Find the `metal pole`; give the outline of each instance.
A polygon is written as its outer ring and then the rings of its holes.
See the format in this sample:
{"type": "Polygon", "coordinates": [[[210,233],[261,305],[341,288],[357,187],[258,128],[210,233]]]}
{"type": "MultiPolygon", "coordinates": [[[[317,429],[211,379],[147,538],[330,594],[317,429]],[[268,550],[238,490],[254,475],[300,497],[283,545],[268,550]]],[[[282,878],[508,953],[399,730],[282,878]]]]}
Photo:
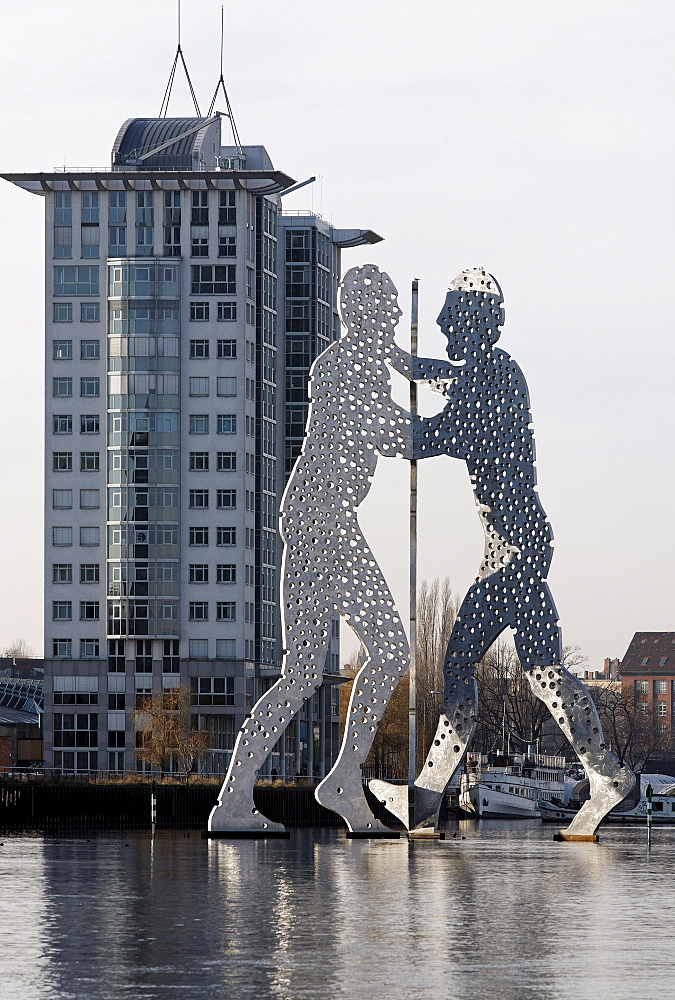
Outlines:
{"type": "MultiPolygon", "coordinates": [[[[417,620],[417,461],[413,458],[410,462],[410,509],[409,532],[410,556],[409,562],[410,606],[409,610],[410,632],[409,703],[409,768],[408,783],[411,806],[414,810],[414,784],[417,773],[416,690],[416,642],[417,620]]],[[[418,278],[412,281],[411,329],[411,354],[413,365],[418,352],[418,278]]],[[[410,384],[410,413],[413,418],[417,415],[417,387],[414,378],[415,372],[412,370],[410,384]]],[[[414,825],[414,814],[412,820],[414,825]]]]}
{"type": "Polygon", "coordinates": [[[646,788],[647,806],[647,838],[648,846],[651,846],[652,816],[652,803],[653,789],[650,782],[646,788]]]}
{"type": "Polygon", "coordinates": [[[157,794],[157,787],[156,782],[153,778],[151,785],[151,835],[154,839],[156,827],[156,816],[157,794]]]}

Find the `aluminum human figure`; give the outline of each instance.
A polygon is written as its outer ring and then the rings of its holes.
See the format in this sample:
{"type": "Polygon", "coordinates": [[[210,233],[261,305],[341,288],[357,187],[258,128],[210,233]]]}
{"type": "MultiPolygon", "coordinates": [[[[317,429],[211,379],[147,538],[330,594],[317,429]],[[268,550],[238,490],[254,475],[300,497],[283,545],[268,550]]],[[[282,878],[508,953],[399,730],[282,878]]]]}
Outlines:
{"type": "MultiPolygon", "coordinates": [[[[552,532],[536,490],[535,451],[527,385],[521,369],[506,352],[495,347],[504,321],[502,293],[495,279],[482,269],[464,271],[452,283],[437,322],[447,337],[449,363],[416,358],[413,372],[409,357],[400,351],[393,365],[408,376],[442,390],[448,399],[444,410],[433,418],[417,420],[413,429],[415,458],[446,454],[466,461],[485,538],[485,550],[477,578],[463,600],[447,648],[444,666],[444,692],[440,722],[422,770],[415,782],[415,821],[418,826],[435,825],[445,787],[460,763],[476,726],[477,691],[475,672],[477,664],[507,626],[513,630],[518,657],[534,693],[547,707],[585,766],[592,794],[564,833],[568,836],[592,836],[603,816],[632,790],[635,775],[606,749],[597,712],[585,686],[563,666],[559,619],[546,579],[552,556],[552,532]]],[[[370,788],[406,826],[408,822],[408,789],[373,780],[370,788]]]]}
{"type": "Polygon", "coordinates": [[[332,614],[336,609],[355,630],[369,656],[354,681],[343,743],[335,766],[315,791],[318,802],[341,815],[353,832],[387,831],[373,816],[364,796],[360,766],[365,760],[392,692],[410,659],[407,638],[387,584],[357,522],[357,509],[369,491],[379,455],[412,457],[412,424],[410,415],[391,400],[388,358],[395,349],[394,332],[400,314],[395,287],[386,275],[370,264],[347,271],[341,289],[342,336],[317,358],[310,373],[310,406],[305,440],[281,501],[280,530],[285,546],[282,569],[282,612],[285,655],[281,677],[258,701],[237,736],[231,762],[209,824],[210,831],[270,832],[284,830],[257,812],[252,796],[256,773],[304,701],[318,689],[322,681],[332,614]]]}

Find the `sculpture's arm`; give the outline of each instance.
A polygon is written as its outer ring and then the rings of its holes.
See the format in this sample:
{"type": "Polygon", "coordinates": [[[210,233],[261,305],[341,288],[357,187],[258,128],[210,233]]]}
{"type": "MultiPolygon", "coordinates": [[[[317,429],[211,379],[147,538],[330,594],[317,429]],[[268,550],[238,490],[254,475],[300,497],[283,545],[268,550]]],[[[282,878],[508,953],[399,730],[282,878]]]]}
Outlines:
{"type": "Polygon", "coordinates": [[[394,369],[409,379],[417,381],[453,380],[457,373],[457,367],[449,362],[440,360],[415,357],[394,344],[388,359],[394,369]]]}
{"type": "Polygon", "coordinates": [[[375,445],[380,454],[387,457],[401,457],[409,460],[413,458],[413,419],[409,413],[386,396],[381,402],[379,410],[379,416],[385,419],[383,423],[377,423],[375,445]]]}

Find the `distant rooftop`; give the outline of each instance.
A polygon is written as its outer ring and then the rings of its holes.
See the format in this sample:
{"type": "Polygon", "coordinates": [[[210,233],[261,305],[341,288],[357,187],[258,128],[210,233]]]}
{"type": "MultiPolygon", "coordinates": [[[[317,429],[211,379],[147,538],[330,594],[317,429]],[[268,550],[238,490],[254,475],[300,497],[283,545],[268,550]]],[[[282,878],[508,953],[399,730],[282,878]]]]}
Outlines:
{"type": "Polygon", "coordinates": [[[622,675],[675,675],[675,632],[636,632],[621,663],[620,671],[622,675]]]}

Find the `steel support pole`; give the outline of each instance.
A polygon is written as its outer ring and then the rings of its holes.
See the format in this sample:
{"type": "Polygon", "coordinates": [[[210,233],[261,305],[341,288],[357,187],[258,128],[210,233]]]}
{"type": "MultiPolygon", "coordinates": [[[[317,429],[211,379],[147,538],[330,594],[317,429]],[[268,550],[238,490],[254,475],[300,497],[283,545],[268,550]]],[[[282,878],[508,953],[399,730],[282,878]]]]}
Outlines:
{"type": "MultiPolygon", "coordinates": [[[[410,635],[409,702],[409,757],[408,780],[411,829],[415,826],[414,805],[414,784],[417,773],[417,717],[416,694],[416,642],[417,620],[417,461],[413,458],[410,462],[409,556],[409,575],[410,597],[409,617],[410,635]]],[[[411,354],[413,366],[418,352],[418,279],[413,279],[412,286],[411,321],[411,354]]],[[[417,415],[417,386],[412,371],[410,383],[410,413],[413,418],[417,415]]]]}

